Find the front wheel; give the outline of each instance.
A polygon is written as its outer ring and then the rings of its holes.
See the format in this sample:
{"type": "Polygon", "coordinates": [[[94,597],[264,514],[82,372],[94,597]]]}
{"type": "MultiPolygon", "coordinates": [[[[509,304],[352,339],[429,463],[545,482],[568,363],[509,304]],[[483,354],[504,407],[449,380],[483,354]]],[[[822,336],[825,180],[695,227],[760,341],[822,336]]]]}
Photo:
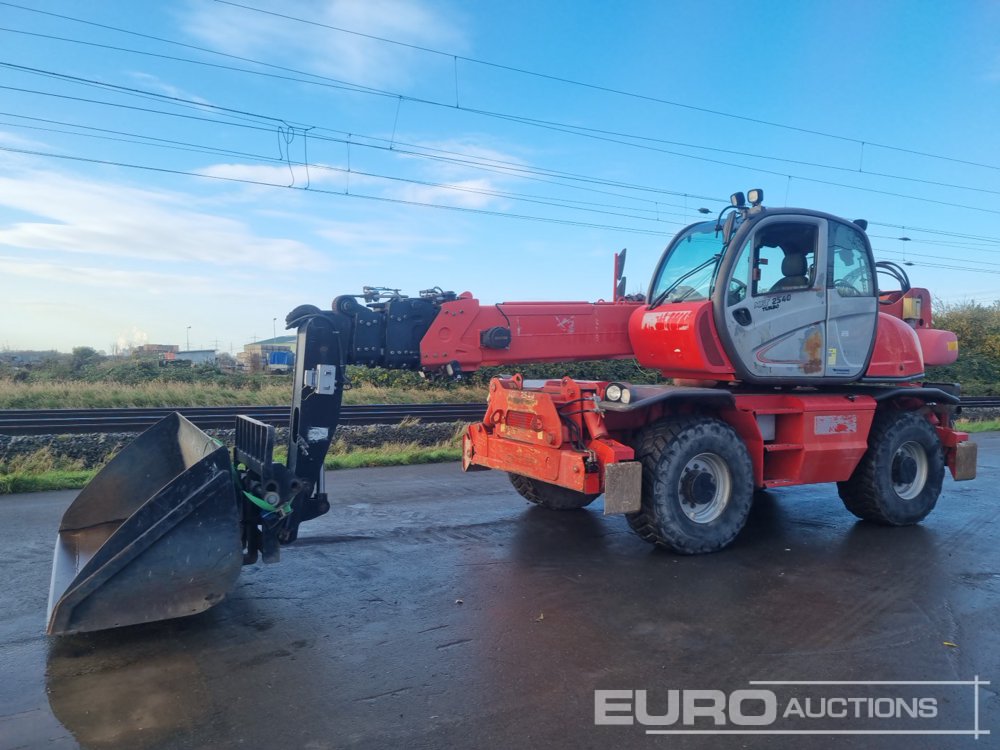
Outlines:
{"type": "Polygon", "coordinates": [[[753,485],[751,461],[745,445],[733,428],[721,420],[705,417],[674,417],[651,425],[640,434],[636,449],[636,457],[643,466],[641,511],[627,516],[631,528],[646,541],[682,554],[696,554],[716,551],[728,545],[744,527],[752,503],[753,485]]]}
{"type": "Polygon", "coordinates": [[[573,510],[582,508],[593,502],[599,496],[595,494],[587,494],[514,473],[508,473],[509,480],[515,489],[523,498],[532,503],[551,510],[573,510]]]}
{"type": "Polygon", "coordinates": [[[848,510],[861,519],[885,525],[909,525],[917,523],[927,516],[935,506],[941,491],[944,475],[944,454],[936,430],[922,415],[914,412],[887,412],[876,415],[868,440],[868,449],[850,478],[838,484],[838,492],[848,510]]]}

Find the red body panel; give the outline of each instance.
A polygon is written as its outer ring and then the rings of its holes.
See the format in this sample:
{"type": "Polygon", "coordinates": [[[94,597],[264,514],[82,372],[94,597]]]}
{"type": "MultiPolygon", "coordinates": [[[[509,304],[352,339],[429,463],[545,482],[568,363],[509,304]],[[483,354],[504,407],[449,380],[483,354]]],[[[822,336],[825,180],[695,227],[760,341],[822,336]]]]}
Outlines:
{"type": "Polygon", "coordinates": [[[641,307],[634,311],[629,322],[629,332],[637,361],[641,366],[659,370],[665,377],[698,378],[729,380],[735,378],[734,369],[724,352],[716,331],[711,301],[674,303],[651,310],[641,307]]]}
{"type": "Polygon", "coordinates": [[[902,320],[885,313],[879,313],[875,345],[869,366],[865,374],[865,378],[876,379],[883,378],[891,380],[920,378],[924,372],[924,363],[920,341],[915,330],[902,320]]]}
{"type": "Polygon", "coordinates": [[[932,312],[931,295],[927,289],[917,287],[913,287],[904,294],[897,290],[886,293],[880,296],[881,303],[879,308],[880,312],[909,322],[916,328],[929,328],[932,324],[932,312]]]}
{"type": "MultiPolygon", "coordinates": [[[[608,383],[568,379],[547,381],[539,387],[525,388],[520,377],[492,380],[485,421],[469,427],[463,442],[463,465],[466,470],[478,466],[513,472],[588,494],[604,492],[604,468],[611,463],[634,460],[634,450],[628,445],[638,430],[668,415],[705,411],[696,399],[678,399],[628,411],[602,411],[598,406],[608,383]]],[[[813,392],[734,394],[734,404],[709,413],[733,426],[751,456],[754,486],[764,488],[843,481],[850,477],[868,447],[868,437],[878,403],[870,396],[855,393],[827,394],[813,392]]],[[[956,446],[968,439],[968,435],[952,429],[946,412],[931,410],[926,414],[941,438],[947,464],[954,475],[956,446]]],[[[896,399],[898,409],[920,409],[925,405],[921,399],[896,399]]]]}
{"type": "Polygon", "coordinates": [[[736,396],[736,415],[727,410],[719,415],[734,427],[748,448],[754,468],[755,482],[758,487],[771,487],[839,481],[848,479],[867,448],[867,439],[876,406],[875,400],[867,396],[824,395],[755,394],[736,396]],[[761,422],[767,427],[766,433],[762,435],[761,422]],[[773,419],[773,435],[770,423],[773,419]]]}
{"type": "Polygon", "coordinates": [[[945,365],[954,363],[958,356],[958,345],[957,336],[951,331],[929,328],[916,328],[915,332],[919,341],[925,365],[945,365]]]}
{"type": "Polygon", "coordinates": [[[433,370],[457,361],[463,371],[472,371],[480,367],[511,363],[546,362],[631,358],[633,354],[629,339],[628,319],[640,303],[622,301],[613,303],[563,302],[517,302],[483,306],[476,299],[464,295],[457,300],[445,303],[420,343],[422,367],[433,370]],[[511,345],[503,350],[481,347],[480,332],[492,327],[505,327],[511,330],[511,345]]]}
{"type": "MultiPolygon", "coordinates": [[[[582,492],[596,494],[603,491],[603,469],[607,464],[635,459],[633,450],[626,445],[628,433],[665,414],[661,409],[600,413],[593,398],[603,396],[606,382],[548,381],[540,388],[524,388],[520,377],[492,380],[485,421],[469,428],[464,441],[464,468],[475,465],[514,472],[582,492]],[[636,421],[622,432],[621,424],[636,421]]],[[[733,426],[750,453],[756,487],[772,487],[846,480],[864,453],[877,402],[867,396],[805,394],[736,394],[735,407],[720,411],[717,416],[733,426]]],[[[685,402],[679,406],[689,409],[697,405],[685,402]]]]}

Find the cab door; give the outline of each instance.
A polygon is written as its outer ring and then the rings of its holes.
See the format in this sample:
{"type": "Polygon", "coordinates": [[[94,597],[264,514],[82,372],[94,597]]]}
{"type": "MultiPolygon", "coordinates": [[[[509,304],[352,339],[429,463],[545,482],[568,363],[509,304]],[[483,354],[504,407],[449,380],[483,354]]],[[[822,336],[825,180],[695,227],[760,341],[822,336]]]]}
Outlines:
{"type": "Polygon", "coordinates": [[[828,244],[827,335],[825,365],[825,376],[854,379],[861,376],[867,365],[876,330],[878,309],[876,278],[866,237],[857,227],[831,220],[828,224],[828,244]]]}
{"type": "Polygon", "coordinates": [[[730,272],[726,294],[724,325],[734,362],[742,377],[754,380],[798,381],[823,378],[825,371],[824,361],[827,333],[827,221],[823,218],[790,214],[765,217],[758,222],[745,242],[730,272]]]}

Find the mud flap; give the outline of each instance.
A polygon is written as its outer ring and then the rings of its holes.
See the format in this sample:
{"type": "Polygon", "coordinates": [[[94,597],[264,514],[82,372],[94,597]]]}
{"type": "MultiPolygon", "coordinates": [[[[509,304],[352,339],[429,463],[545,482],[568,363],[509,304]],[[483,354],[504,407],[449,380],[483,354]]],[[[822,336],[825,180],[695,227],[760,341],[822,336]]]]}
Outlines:
{"type": "Polygon", "coordinates": [[[605,486],[604,515],[631,513],[639,512],[641,505],[642,464],[631,460],[626,462],[613,463],[605,465],[605,486]]]}
{"type": "Polygon", "coordinates": [[[119,454],[82,490],[63,516],[56,543],[48,607],[48,633],[53,635],[92,631],[195,614],[219,603],[236,582],[243,561],[239,514],[228,451],[176,412],[147,430],[119,454]]]}
{"type": "Polygon", "coordinates": [[[950,466],[954,480],[959,481],[976,479],[978,447],[975,442],[967,441],[956,444],[954,451],[954,459],[950,466]]]}

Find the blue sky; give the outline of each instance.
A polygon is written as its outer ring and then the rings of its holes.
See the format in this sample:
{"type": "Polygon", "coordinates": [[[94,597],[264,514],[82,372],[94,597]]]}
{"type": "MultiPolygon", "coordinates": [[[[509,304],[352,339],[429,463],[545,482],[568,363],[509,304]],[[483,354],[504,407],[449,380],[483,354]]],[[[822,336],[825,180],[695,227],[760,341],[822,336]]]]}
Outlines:
{"type": "Polygon", "coordinates": [[[669,237],[706,207],[716,213],[731,192],[761,186],[769,206],[803,206],[868,220],[878,258],[908,262],[912,281],[948,301],[1000,299],[1000,2],[590,2],[431,2],[427,0],[192,0],[167,3],[19,0],[0,8],[0,348],[68,349],[79,344],[103,349],[149,342],[228,350],[271,335],[274,321],[302,302],[323,305],[368,283],[415,292],[433,286],[472,292],[486,302],[520,299],[595,299],[609,296],[612,254],[629,248],[629,291],[642,291],[669,237]]]}

